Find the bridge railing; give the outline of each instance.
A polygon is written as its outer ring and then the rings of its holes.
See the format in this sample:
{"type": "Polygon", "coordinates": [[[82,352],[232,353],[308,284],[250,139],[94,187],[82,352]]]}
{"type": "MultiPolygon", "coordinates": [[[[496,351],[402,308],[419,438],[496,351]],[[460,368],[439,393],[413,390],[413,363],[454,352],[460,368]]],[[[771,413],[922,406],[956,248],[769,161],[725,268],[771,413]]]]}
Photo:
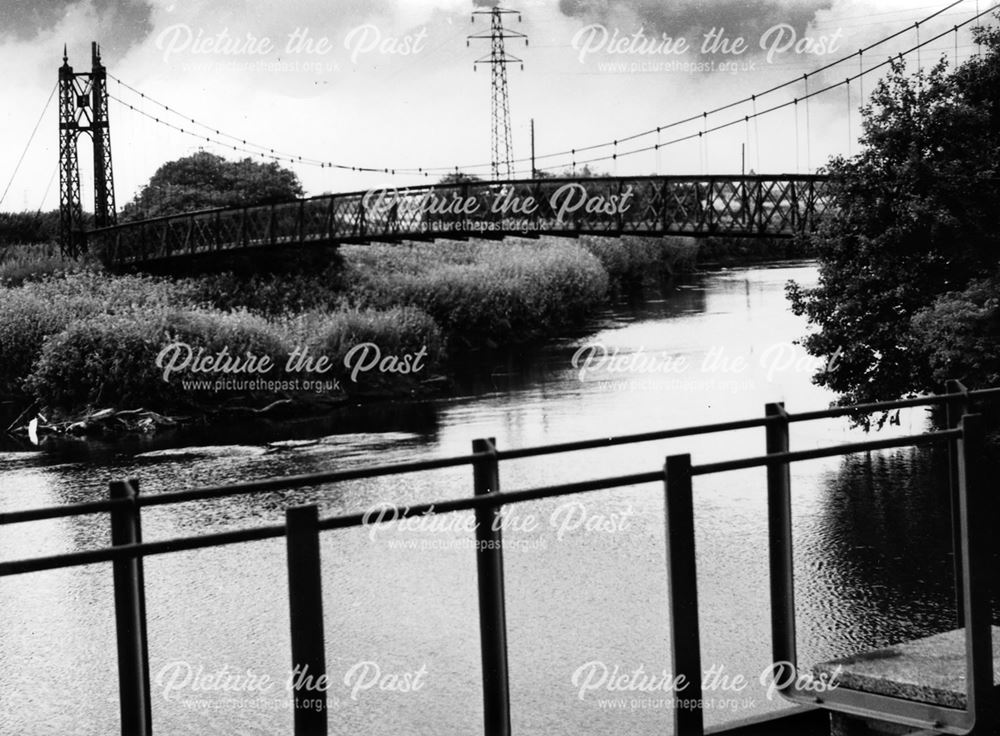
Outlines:
{"type": "MultiPolygon", "coordinates": [[[[475,512],[485,735],[510,736],[510,706],[501,523],[496,523],[505,505],[641,484],[660,484],[665,497],[666,557],[673,670],[689,684],[673,715],[677,736],[700,736],[703,732],[700,644],[692,481],[699,476],[755,467],[767,467],[770,577],[774,662],[795,662],[795,642],[789,465],[800,461],[884,449],[946,443],[952,455],[952,515],[960,623],[968,627],[969,682],[983,684],[983,667],[992,672],[987,585],[983,544],[984,502],[981,423],[966,412],[978,401],[1000,399],[1000,388],[970,392],[954,381],[943,395],[791,414],[780,404],[767,405],[764,417],[501,451],[493,439],[475,440],[468,455],[324,472],[142,495],[136,480],[111,482],[109,499],[1,513],[0,526],[108,512],[112,546],[39,557],[0,562],[0,577],[106,562],[112,563],[117,643],[122,736],[145,736],[153,731],[143,561],[150,556],[282,537],[286,538],[292,666],[318,675],[326,672],[320,533],[370,524],[365,512],[322,517],[316,504],[286,508],[284,523],[143,542],[140,513],[147,508],[466,466],[472,467],[472,496],[390,509],[397,519],[462,511],[475,512]],[[500,491],[500,462],[510,460],[751,429],[764,429],[764,455],[692,466],[690,454],[670,456],[663,466],[624,475],[510,491],[500,491]],[[789,451],[789,430],[792,423],[933,405],[947,409],[946,430],[800,451],[789,451]]],[[[944,726],[955,734],[987,704],[970,700],[968,712],[902,702],[896,704],[910,723],[944,726]]],[[[307,683],[295,689],[294,722],[296,736],[328,734],[327,709],[313,707],[307,683]]],[[[869,701],[862,693],[848,703],[853,712],[884,713],[885,703],[869,701]]],[[[805,696],[787,684],[781,692],[799,703],[805,696]]],[[[830,698],[826,707],[840,707],[830,698]]]]}
{"type": "Polygon", "coordinates": [[[823,176],[792,175],[772,176],[688,176],[553,178],[496,182],[465,182],[325,195],[282,203],[208,210],[160,217],[89,231],[88,244],[108,265],[115,267],[176,258],[187,258],[240,250],[316,244],[446,238],[499,238],[510,235],[660,235],[786,237],[814,230],[830,207],[830,182],[823,176]]]}

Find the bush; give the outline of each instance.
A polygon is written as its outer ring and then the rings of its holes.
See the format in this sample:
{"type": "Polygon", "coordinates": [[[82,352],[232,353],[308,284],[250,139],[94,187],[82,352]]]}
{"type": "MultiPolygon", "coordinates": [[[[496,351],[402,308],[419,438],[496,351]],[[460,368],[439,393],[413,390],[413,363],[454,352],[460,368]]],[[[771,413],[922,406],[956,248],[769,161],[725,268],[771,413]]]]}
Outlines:
{"type": "Polygon", "coordinates": [[[566,243],[523,243],[511,241],[500,244],[417,245],[406,248],[370,245],[361,257],[348,263],[346,279],[352,299],[365,308],[385,308],[393,306],[413,306],[424,310],[450,335],[470,344],[521,342],[557,331],[590,311],[607,297],[608,277],[597,258],[578,245],[566,243]]]}
{"type": "Polygon", "coordinates": [[[0,394],[17,395],[23,392],[23,381],[29,374],[42,351],[45,341],[48,337],[61,331],[73,321],[100,309],[100,303],[91,297],[79,295],[64,299],[52,299],[28,289],[16,289],[0,294],[0,385],[0,394]]]}
{"type": "MultiPolygon", "coordinates": [[[[257,356],[270,355],[276,367],[262,377],[272,379],[280,378],[288,346],[265,320],[245,313],[217,314],[195,311],[144,309],[114,314],[102,314],[75,322],[46,342],[34,370],[26,383],[33,394],[46,405],[61,408],[112,404],[119,409],[140,407],[161,409],[180,404],[203,401],[204,397],[184,393],[181,379],[209,380],[227,376],[183,371],[170,376],[170,381],[163,381],[163,369],[156,365],[158,354],[175,341],[185,343],[193,349],[204,348],[206,353],[213,354],[226,347],[231,355],[242,356],[248,351],[257,356]]],[[[244,392],[218,391],[212,397],[225,397],[244,392]]],[[[256,376],[237,375],[228,377],[251,378],[256,376]]]]}
{"type": "Polygon", "coordinates": [[[911,326],[915,352],[926,353],[935,380],[941,384],[950,379],[960,379],[971,388],[981,388],[1000,384],[1000,283],[996,278],[973,281],[965,291],[947,293],[939,296],[931,307],[924,308],[914,315],[911,326]]]}
{"type": "Polygon", "coordinates": [[[672,276],[677,265],[682,261],[693,262],[698,247],[678,238],[614,237],[586,236],[580,239],[584,247],[599,260],[607,273],[612,291],[616,294],[656,284],[672,276]]]}
{"type": "Polygon", "coordinates": [[[116,408],[133,408],[141,405],[157,407],[162,404],[168,386],[160,380],[155,358],[162,346],[165,324],[164,315],[130,313],[114,315],[104,314],[75,322],[45,343],[36,367],[26,382],[32,393],[46,406],[64,408],[113,402],[116,408]]]}
{"type": "Polygon", "coordinates": [[[433,319],[423,311],[410,307],[401,307],[385,311],[355,310],[337,313],[328,316],[316,326],[316,334],[307,345],[312,356],[326,356],[333,366],[328,375],[339,378],[345,389],[350,392],[356,387],[371,389],[397,387],[401,384],[413,383],[428,377],[431,370],[444,359],[444,343],[440,329],[433,319]],[[351,354],[351,369],[345,364],[345,359],[351,354]],[[357,347],[369,343],[367,348],[357,347]],[[392,360],[389,356],[394,356],[400,360],[392,360]],[[363,369],[371,363],[371,369],[363,369]]]}
{"type": "Polygon", "coordinates": [[[92,269],[46,277],[23,285],[20,290],[45,300],[62,303],[86,298],[94,303],[99,310],[111,313],[129,309],[184,307],[192,302],[190,285],[152,276],[138,275],[112,275],[92,269]]]}
{"type": "Polygon", "coordinates": [[[223,313],[200,310],[173,313],[166,328],[170,341],[182,341],[214,353],[226,347],[231,354],[240,355],[250,352],[257,356],[268,355],[278,365],[283,365],[289,350],[288,344],[268,320],[245,310],[223,313]]]}
{"type": "Polygon", "coordinates": [[[310,248],[287,251],[238,253],[221,262],[217,271],[181,279],[178,283],[195,303],[219,310],[246,309],[273,316],[298,314],[312,310],[334,310],[343,304],[343,261],[336,246],[315,246],[310,248]]]}

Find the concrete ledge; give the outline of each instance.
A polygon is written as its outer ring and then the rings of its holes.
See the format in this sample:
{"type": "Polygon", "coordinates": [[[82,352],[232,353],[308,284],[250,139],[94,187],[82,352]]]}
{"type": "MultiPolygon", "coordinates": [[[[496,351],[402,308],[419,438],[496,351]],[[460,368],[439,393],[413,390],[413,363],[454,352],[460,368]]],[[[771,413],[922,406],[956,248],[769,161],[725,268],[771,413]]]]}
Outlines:
{"type": "MultiPolygon", "coordinates": [[[[849,657],[822,663],[814,667],[814,674],[830,677],[840,667],[840,673],[837,677],[840,687],[866,692],[960,709],[966,708],[966,665],[964,628],[849,657]]],[[[1000,674],[1000,627],[993,626],[994,683],[1000,674]]]]}
{"type": "MultiPolygon", "coordinates": [[[[967,702],[965,633],[963,628],[952,631],[816,665],[812,670],[815,676],[833,677],[835,672],[839,687],[858,691],[964,710],[967,702]]],[[[915,733],[916,729],[870,718],[862,718],[831,712],[831,736],[892,736],[915,733]]],[[[1000,627],[994,626],[992,630],[994,684],[1000,676],[1000,627]]]]}

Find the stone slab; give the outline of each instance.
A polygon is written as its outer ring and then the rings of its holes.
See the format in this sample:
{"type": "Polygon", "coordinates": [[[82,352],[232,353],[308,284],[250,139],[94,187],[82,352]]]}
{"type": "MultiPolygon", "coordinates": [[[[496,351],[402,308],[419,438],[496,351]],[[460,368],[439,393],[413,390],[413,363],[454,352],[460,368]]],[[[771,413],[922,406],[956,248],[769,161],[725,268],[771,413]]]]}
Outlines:
{"type": "MultiPolygon", "coordinates": [[[[832,676],[837,667],[842,668],[837,678],[840,687],[959,709],[966,708],[966,661],[964,628],[820,664],[814,667],[814,675],[832,676]]],[[[1000,679],[1000,627],[992,626],[994,684],[1000,679]]]]}

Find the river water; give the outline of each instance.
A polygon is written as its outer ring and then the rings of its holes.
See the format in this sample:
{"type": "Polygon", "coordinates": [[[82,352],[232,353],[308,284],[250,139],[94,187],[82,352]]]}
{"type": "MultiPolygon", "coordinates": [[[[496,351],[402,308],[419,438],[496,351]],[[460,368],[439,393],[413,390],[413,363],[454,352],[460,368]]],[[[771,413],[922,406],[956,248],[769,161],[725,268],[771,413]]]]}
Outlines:
{"type": "MultiPolygon", "coordinates": [[[[790,344],[807,329],[783,298],[786,280],[814,283],[817,270],[808,265],[727,270],[698,275],[666,296],[601,314],[584,333],[517,356],[481,358],[447,398],[350,410],[329,418],[255,428],[233,427],[153,440],[0,451],[0,508],[8,510],[102,498],[110,478],[137,477],[145,495],[203,484],[465,453],[475,437],[495,437],[501,449],[758,416],[770,401],[784,401],[790,411],[824,408],[834,397],[812,383],[802,350],[790,344]],[[674,372],[579,371],[572,357],[582,347],[596,344],[631,355],[673,360],[674,372]]],[[[672,694],[661,678],[670,668],[662,485],[650,484],[524,504],[509,512],[504,540],[513,728],[515,734],[661,734],[670,728],[672,694]],[[648,688],[615,692],[607,682],[648,688]]],[[[481,733],[482,712],[475,566],[467,515],[451,515],[413,531],[387,525],[324,534],[322,542],[331,732],[357,735],[481,733]]],[[[804,462],[792,467],[799,649],[802,665],[950,628],[952,615],[944,451],[904,449],[804,462]]],[[[146,562],[154,725],[159,734],[291,734],[287,683],[290,661],[284,543],[280,540],[153,557],[146,562]]],[[[104,564],[0,579],[0,734],[107,734],[117,730],[117,684],[110,566],[104,564]]],[[[787,707],[759,682],[770,654],[764,470],[697,477],[694,488],[704,668],[748,680],[746,687],[706,691],[709,725],[787,707]]],[[[319,502],[323,515],[463,496],[472,493],[470,468],[146,510],[143,519],[145,540],[279,522],[288,503],[319,502]]],[[[501,488],[510,489],[658,469],[667,455],[689,451],[696,463],[762,454],[763,430],[746,431],[507,462],[501,466],[501,488]]],[[[103,546],[109,541],[106,518],[86,517],[5,527],[0,538],[0,558],[9,559],[103,546]]],[[[843,419],[792,425],[792,450],[855,441],[865,436],[843,419]]],[[[927,413],[913,409],[881,435],[915,433],[927,428],[927,413]]]]}

